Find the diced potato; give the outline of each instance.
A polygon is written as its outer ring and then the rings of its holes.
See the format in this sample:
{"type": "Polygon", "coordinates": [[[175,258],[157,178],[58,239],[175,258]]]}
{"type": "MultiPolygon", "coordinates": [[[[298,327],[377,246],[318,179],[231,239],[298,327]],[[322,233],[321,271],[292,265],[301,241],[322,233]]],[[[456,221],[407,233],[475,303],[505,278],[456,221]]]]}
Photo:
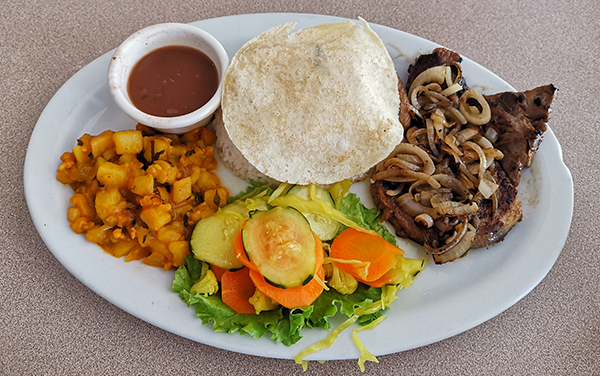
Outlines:
{"type": "Polygon", "coordinates": [[[207,190],[204,194],[204,201],[212,208],[216,210],[220,207],[225,206],[227,203],[228,193],[227,189],[223,187],[219,187],[218,189],[211,189],[207,190]]]}
{"type": "MultiPolygon", "coordinates": [[[[127,255],[125,259],[125,262],[127,262],[144,259],[145,258],[151,254],[151,249],[148,247],[142,247],[138,245],[136,245],[127,255]]],[[[163,265],[158,265],[161,266],[163,265]]]]}
{"type": "Polygon", "coordinates": [[[171,144],[172,140],[166,137],[158,136],[152,137],[144,137],[143,141],[143,145],[144,157],[147,161],[166,160],[170,156],[171,144]]]}
{"type": "Polygon", "coordinates": [[[154,190],[154,177],[150,175],[141,175],[143,176],[138,176],[134,178],[134,183],[131,191],[136,194],[141,196],[153,194],[154,190]]]}
{"type": "Polygon", "coordinates": [[[201,140],[202,135],[201,132],[203,127],[201,127],[192,130],[186,133],[182,136],[181,137],[182,141],[186,143],[187,144],[194,144],[198,141],[201,140]]]}
{"type": "Polygon", "coordinates": [[[179,170],[176,166],[171,165],[168,161],[158,160],[148,167],[147,173],[153,176],[159,183],[163,184],[167,183],[172,185],[175,181],[179,170]]]}
{"type": "Polygon", "coordinates": [[[192,180],[189,176],[185,178],[181,179],[174,182],[171,188],[171,195],[173,203],[179,203],[188,199],[192,196],[192,180]]]}
{"type": "Polygon", "coordinates": [[[117,154],[125,154],[130,153],[137,154],[143,150],[143,139],[142,132],[135,130],[131,130],[127,131],[122,131],[114,133],[112,136],[117,154]]]}
{"type": "Polygon", "coordinates": [[[152,232],[148,229],[144,227],[139,226],[135,226],[136,233],[135,236],[138,242],[141,247],[149,247],[149,241],[154,237],[154,233],[152,232]]]}
{"type": "Polygon", "coordinates": [[[167,243],[172,242],[179,241],[184,239],[183,235],[174,227],[171,225],[166,225],[159,230],[157,234],[157,238],[162,242],[167,243]]]}
{"type": "Polygon", "coordinates": [[[116,225],[117,220],[114,215],[125,208],[127,204],[120,192],[118,188],[112,187],[106,187],[97,191],[95,201],[95,207],[96,213],[101,220],[111,225],[116,225]]]}
{"type": "Polygon", "coordinates": [[[196,165],[193,165],[191,171],[192,169],[190,176],[192,180],[192,185],[196,184],[196,183],[199,179],[202,172],[205,171],[205,170],[201,168],[196,165]]]}
{"type": "Polygon", "coordinates": [[[166,188],[162,186],[158,186],[157,189],[159,193],[160,198],[164,201],[168,201],[170,196],[166,188]]]}
{"type": "Polygon", "coordinates": [[[120,241],[116,243],[112,246],[112,253],[115,257],[119,258],[127,255],[135,248],[133,247],[139,246],[135,240],[131,240],[127,241],[120,241]]]}
{"type": "Polygon", "coordinates": [[[204,127],[201,127],[200,130],[201,136],[201,140],[202,140],[204,145],[207,146],[212,146],[216,141],[216,134],[210,130],[204,127]]]}
{"type": "Polygon", "coordinates": [[[106,162],[98,167],[97,176],[98,181],[102,184],[107,186],[114,187],[123,187],[127,182],[128,175],[128,171],[126,167],[109,162],[106,162]]]}
{"type": "Polygon", "coordinates": [[[166,261],[165,257],[159,252],[154,252],[151,254],[143,260],[143,263],[146,264],[150,266],[159,267],[163,267],[166,261]]]}
{"type": "Polygon", "coordinates": [[[89,220],[94,217],[94,209],[91,205],[86,196],[80,193],[75,193],[68,202],[72,205],[78,210],[78,217],[84,217],[89,220]]]}
{"type": "Polygon", "coordinates": [[[93,222],[88,219],[84,217],[80,217],[71,222],[70,226],[73,231],[78,234],[84,233],[85,232],[91,229],[95,226],[94,222],[93,222]]]}
{"type": "Polygon", "coordinates": [[[96,158],[100,156],[107,150],[115,146],[113,141],[112,136],[114,132],[110,130],[106,130],[100,134],[91,138],[90,142],[92,151],[93,157],[96,158]]]}
{"type": "Polygon", "coordinates": [[[173,266],[177,267],[183,265],[184,261],[184,258],[190,254],[189,250],[189,246],[187,241],[173,241],[169,243],[168,247],[173,256],[173,266]]]}
{"type": "Polygon", "coordinates": [[[70,221],[68,222],[73,222],[73,221],[81,216],[80,210],[75,207],[71,207],[67,209],[67,219],[70,221]]]}
{"type": "MultiPolygon", "coordinates": [[[[152,129],[138,125],[135,131],[106,131],[96,136],[85,134],[80,137],[72,151],[63,153],[56,180],[69,185],[75,190],[66,214],[73,232],[84,234],[89,241],[99,244],[105,251],[117,257],[126,256],[124,261],[141,260],[146,264],[167,269],[185,264],[184,258],[191,253],[186,239],[196,222],[215,213],[227,200],[228,190],[221,186],[219,178],[211,172],[216,166],[213,145],[215,141],[214,133],[207,129],[197,129],[183,136],[158,134],[152,129]],[[209,201],[196,205],[195,195],[207,195],[209,201]]],[[[210,282],[207,287],[214,288],[210,282]]]]}
{"type": "Polygon", "coordinates": [[[92,153],[83,146],[77,145],[79,146],[74,147],[73,149],[73,153],[78,164],[79,163],[87,163],[92,159],[93,155],[92,153]]]}
{"type": "Polygon", "coordinates": [[[110,225],[105,225],[101,226],[97,225],[91,229],[86,232],[86,237],[88,241],[98,244],[103,245],[109,241],[109,234],[111,227],[110,225]]]}
{"type": "Polygon", "coordinates": [[[172,146],[171,152],[171,156],[177,157],[178,158],[185,154],[187,151],[187,147],[183,145],[175,145],[177,146],[172,146]]]}
{"type": "Polygon", "coordinates": [[[196,183],[200,189],[205,189],[216,188],[220,186],[220,179],[214,174],[210,172],[206,171],[201,171],[199,175],[198,179],[196,183]]]}
{"type": "Polygon", "coordinates": [[[195,207],[191,213],[187,213],[188,217],[188,222],[191,224],[195,224],[203,218],[205,218],[215,213],[217,210],[216,208],[212,208],[205,202],[203,202],[195,207]]]}
{"type": "Polygon", "coordinates": [[[171,216],[169,213],[172,205],[166,204],[161,205],[149,207],[147,208],[143,208],[140,214],[140,218],[147,224],[149,229],[153,231],[157,231],[171,221],[171,216]]]}
{"type": "Polygon", "coordinates": [[[113,158],[113,157],[117,155],[116,149],[114,147],[107,149],[103,154],[102,152],[102,157],[107,160],[109,160],[113,158]]]}

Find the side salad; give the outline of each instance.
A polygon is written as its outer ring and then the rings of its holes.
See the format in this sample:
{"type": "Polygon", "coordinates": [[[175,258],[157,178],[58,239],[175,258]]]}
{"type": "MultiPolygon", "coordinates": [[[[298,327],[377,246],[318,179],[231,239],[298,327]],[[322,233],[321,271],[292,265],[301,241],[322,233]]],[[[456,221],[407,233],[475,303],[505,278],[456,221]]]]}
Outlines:
{"type": "Polygon", "coordinates": [[[276,342],[290,347],[302,338],[302,329],[320,327],[325,330],[330,328],[329,319],[339,312],[349,318],[331,332],[328,338],[309,347],[297,355],[295,361],[306,369],[305,357],[331,345],[342,331],[354,323],[360,326],[353,331],[353,341],[360,351],[359,366],[363,371],[365,360],[378,362],[357,337],[357,332],[372,329],[385,319],[382,313],[396,297],[396,292],[409,287],[425,266],[425,261],[404,258],[394,236],[378,222],[379,210],[366,208],[356,195],[348,192],[351,182],[343,181],[324,189],[315,185],[295,186],[284,183],[274,190],[263,183],[252,181],[247,190],[228,199],[228,204],[213,215],[201,220],[195,227],[190,243],[193,255],[186,257],[185,264],[176,271],[172,288],[188,306],[192,306],[203,324],[211,324],[216,332],[248,334],[257,339],[267,334],[276,342]]]}

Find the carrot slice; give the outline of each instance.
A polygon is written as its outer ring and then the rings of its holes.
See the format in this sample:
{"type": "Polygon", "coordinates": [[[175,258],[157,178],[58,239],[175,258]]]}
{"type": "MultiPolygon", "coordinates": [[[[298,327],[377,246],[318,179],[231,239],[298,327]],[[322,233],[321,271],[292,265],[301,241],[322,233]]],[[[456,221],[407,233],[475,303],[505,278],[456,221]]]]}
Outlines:
{"type": "Polygon", "coordinates": [[[363,232],[350,228],[348,228],[335,238],[330,249],[330,256],[335,259],[354,260],[360,262],[354,263],[334,262],[338,268],[355,277],[356,279],[366,283],[375,281],[381,278],[397,264],[399,256],[404,253],[401,249],[388,242],[379,235],[363,232]]]}
{"type": "Polygon", "coordinates": [[[240,314],[255,314],[256,312],[254,306],[249,301],[255,292],[255,287],[252,280],[249,275],[249,268],[243,268],[234,272],[226,270],[222,275],[221,280],[221,297],[223,302],[237,313],[240,314]]]}
{"type": "MultiPolygon", "coordinates": [[[[259,271],[257,266],[248,259],[243,246],[242,237],[242,229],[240,229],[233,239],[236,256],[242,263],[250,269],[250,276],[257,290],[283,306],[290,309],[304,307],[311,305],[322,293],[323,287],[316,278],[311,279],[307,284],[300,286],[285,289],[274,286],[266,281],[259,271]]],[[[323,259],[324,260],[322,245],[321,241],[315,236],[316,243],[315,250],[317,270],[315,274],[320,280],[324,279],[323,259]]]]}
{"type": "MultiPolygon", "coordinates": [[[[276,287],[267,282],[261,274],[254,270],[250,270],[250,277],[256,286],[256,289],[283,306],[290,309],[305,307],[310,305],[321,295],[323,288],[321,284],[314,278],[304,286],[300,286],[284,289],[276,287]]],[[[322,281],[324,277],[324,270],[322,264],[318,269],[316,274],[322,281]]]]}
{"type": "Polygon", "coordinates": [[[213,272],[218,282],[221,282],[222,275],[228,270],[217,266],[213,264],[210,264],[210,268],[213,272]]]}

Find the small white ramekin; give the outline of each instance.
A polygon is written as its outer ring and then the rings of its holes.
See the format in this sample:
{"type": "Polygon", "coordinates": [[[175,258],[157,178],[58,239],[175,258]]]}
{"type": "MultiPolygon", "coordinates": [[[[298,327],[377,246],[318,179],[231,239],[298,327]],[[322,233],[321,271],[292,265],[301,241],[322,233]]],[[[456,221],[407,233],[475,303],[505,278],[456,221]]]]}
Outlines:
{"type": "Polygon", "coordinates": [[[111,60],[108,71],[108,82],[110,91],[115,101],[128,116],[138,122],[163,132],[181,134],[207,124],[220,104],[223,79],[229,64],[229,58],[223,46],[211,35],[205,31],[191,25],[175,23],[164,23],[145,28],[128,37],[117,49],[111,60]],[[132,69],[138,61],[152,51],[159,48],[174,45],[185,46],[195,48],[203,52],[215,63],[219,76],[219,86],[213,97],[203,106],[197,110],[188,114],[174,117],[159,117],[142,112],[133,105],[128,94],[128,79],[132,69]]]}

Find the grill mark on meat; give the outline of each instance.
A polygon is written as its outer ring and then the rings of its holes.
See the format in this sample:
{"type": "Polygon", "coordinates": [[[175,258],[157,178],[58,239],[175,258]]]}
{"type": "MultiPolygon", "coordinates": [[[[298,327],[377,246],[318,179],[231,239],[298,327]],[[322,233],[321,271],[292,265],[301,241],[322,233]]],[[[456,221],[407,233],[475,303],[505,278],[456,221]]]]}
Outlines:
{"type": "Polygon", "coordinates": [[[556,88],[551,84],[523,92],[508,92],[484,96],[490,106],[492,117],[489,126],[494,127],[500,136],[494,146],[503,152],[504,157],[500,162],[514,186],[519,185],[522,168],[530,166],[531,162],[543,139],[543,134],[547,128],[548,117],[556,88]]]}

